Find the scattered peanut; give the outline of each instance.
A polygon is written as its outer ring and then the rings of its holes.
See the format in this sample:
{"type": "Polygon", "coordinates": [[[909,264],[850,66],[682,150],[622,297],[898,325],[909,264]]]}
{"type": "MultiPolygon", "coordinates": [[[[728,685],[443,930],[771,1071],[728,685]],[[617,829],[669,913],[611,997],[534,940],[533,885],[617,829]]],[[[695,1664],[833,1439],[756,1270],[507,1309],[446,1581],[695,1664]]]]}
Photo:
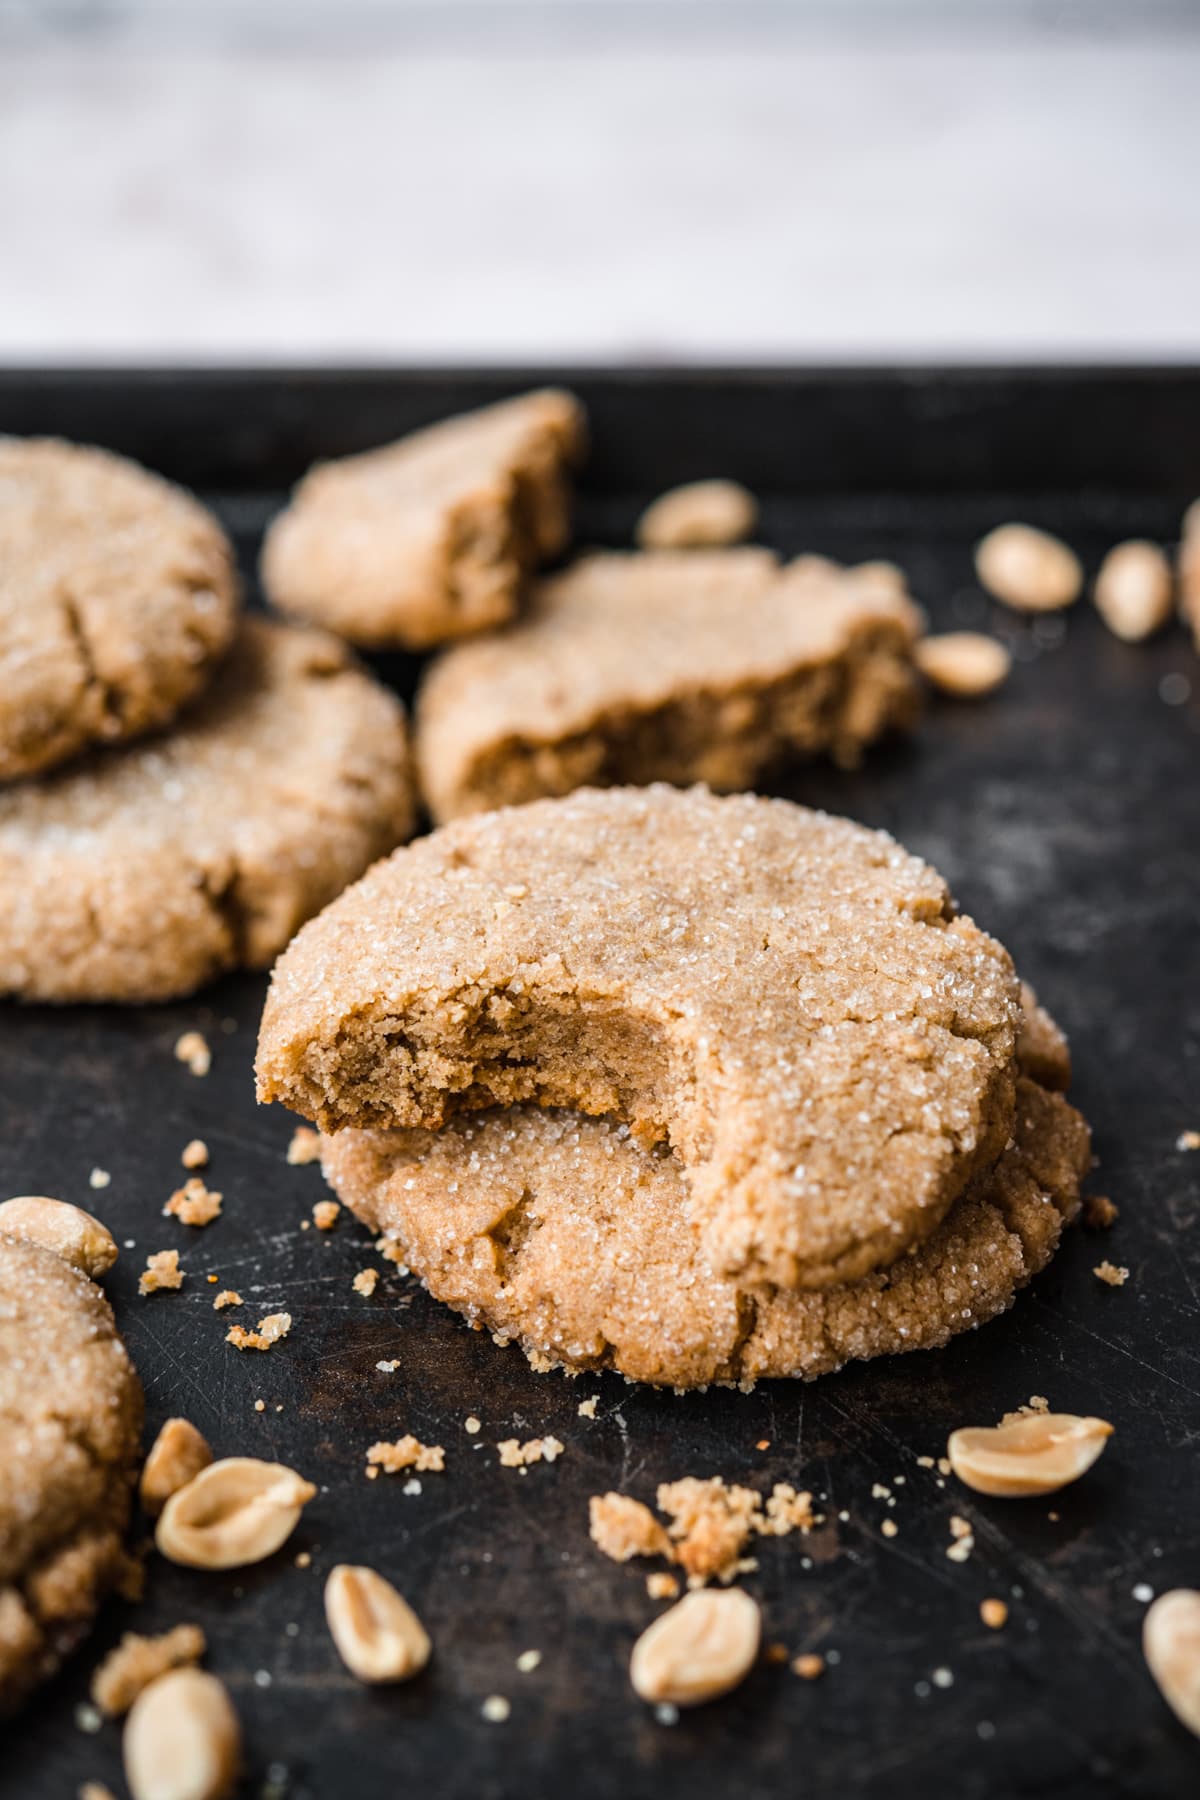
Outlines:
{"type": "Polygon", "coordinates": [[[411,1678],[427,1664],[431,1651],[430,1639],[413,1610],[389,1582],[369,1567],[338,1565],[332,1569],[326,1583],[324,1598],[328,1625],[341,1658],[353,1674],[366,1683],[398,1682],[411,1678]]]}
{"type": "Polygon", "coordinates": [[[1077,601],[1083,585],[1083,571],[1077,556],[1061,540],[1025,524],[1009,523],[988,532],[975,549],[975,568],[981,584],[999,599],[1017,610],[1037,613],[1062,609],[1077,601]]]}
{"type": "Polygon", "coordinates": [[[653,1703],[667,1702],[683,1706],[698,1705],[724,1694],[739,1684],[749,1672],[758,1654],[761,1631],[761,1614],[757,1603],[743,1589],[733,1588],[694,1590],[656,1619],[639,1638],[633,1650],[630,1667],[632,1685],[641,1698],[653,1703]]]}
{"type": "Polygon", "coordinates": [[[1184,516],[1178,560],[1179,608],[1184,621],[1192,628],[1198,649],[1200,646],[1200,502],[1193,502],[1184,516]]]}
{"type": "Polygon", "coordinates": [[[102,1276],[114,1263],[118,1254],[117,1245],[108,1230],[92,1215],[72,1204],[43,1196],[18,1196],[0,1204],[0,1231],[46,1248],[92,1279],[102,1276]]]}
{"type": "Polygon", "coordinates": [[[156,1529],[156,1543],[163,1556],[181,1565],[211,1569],[225,1569],[253,1564],[270,1556],[285,1542],[299,1520],[303,1506],[316,1494],[316,1488],[286,1466],[247,1458],[227,1458],[212,1463],[166,1501],[156,1529]]]}
{"type": "Polygon", "coordinates": [[[1142,641],[1169,622],[1173,606],[1173,582],[1169,561],[1159,546],[1146,540],[1131,540],[1116,546],[1106,555],[1096,578],[1093,594],[1096,607],[1109,630],[1125,642],[1142,641]]]}
{"type": "Polygon", "coordinates": [[[721,478],[681,485],[661,495],[643,513],[636,526],[635,539],[643,549],[682,549],[725,546],[740,543],[752,535],[758,520],[758,506],[753,496],[740,484],[721,478]]]}
{"type": "Polygon", "coordinates": [[[952,1433],[947,1445],[950,1467],[960,1480],[977,1492],[1006,1497],[1036,1496],[1052,1493],[1078,1479],[1096,1462],[1112,1432],[1112,1425],[1099,1418],[1041,1412],[1015,1415],[996,1428],[963,1428],[952,1433]]]}
{"type": "Polygon", "coordinates": [[[225,1800],[237,1780],[241,1756],[240,1727],[225,1687],[214,1676],[193,1667],[166,1673],[142,1692],[129,1713],[123,1740],[124,1770],[134,1800],[225,1800]]]}
{"type": "Polygon", "coordinates": [[[1183,1725],[1200,1738],[1200,1591],[1177,1589],[1160,1595],[1147,1610],[1143,1626],[1143,1650],[1151,1673],[1165,1699],[1183,1725]]]}
{"type": "Polygon", "coordinates": [[[914,654],[917,665],[933,686],[946,693],[963,698],[981,697],[995,690],[1007,679],[1011,669],[1011,656],[1007,649],[997,640],[978,633],[963,631],[935,635],[918,640],[914,654]]]}
{"type": "Polygon", "coordinates": [[[183,1417],[172,1417],[166,1421],[157,1436],[144,1464],[140,1481],[139,1495],[143,1509],[149,1516],[156,1517],[170,1497],[190,1482],[213,1461],[213,1453],[207,1441],[195,1426],[183,1417]]]}

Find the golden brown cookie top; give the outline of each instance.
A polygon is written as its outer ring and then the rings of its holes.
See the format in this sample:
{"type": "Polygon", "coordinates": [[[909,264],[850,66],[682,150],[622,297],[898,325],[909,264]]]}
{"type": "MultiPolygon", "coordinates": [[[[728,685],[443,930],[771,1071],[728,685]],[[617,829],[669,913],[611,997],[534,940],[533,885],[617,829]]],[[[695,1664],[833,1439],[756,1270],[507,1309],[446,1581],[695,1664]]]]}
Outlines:
{"type": "Polygon", "coordinates": [[[216,521],[191,495],[130,461],[101,450],[49,439],[0,438],[0,781],[48,768],[94,743],[128,739],[167,721],[204,685],[237,626],[238,587],[230,545],[216,521]]]}
{"type": "Polygon", "coordinates": [[[706,1253],[717,1270],[789,1285],[827,1285],[887,1264],[930,1232],[973,1175],[995,1162],[1011,1129],[1018,991],[1008,954],[969,920],[958,916],[938,874],[883,834],[781,801],[656,788],[592,791],[456,821],[382,863],[299,936],[275,968],[257,1059],[260,1097],[280,1100],[330,1130],[344,1125],[437,1127],[457,1111],[529,1101],[623,1119],[642,1142],[670,1141],[683,1165],[706,1253]]]}
{"type": "Polygon", "coordinates": [[[96,1285],[51,1251],[0,1233],[0,1713],[47,1671],[81,1631],[117,1568],[142,1417],[142,1390],[117,1333],[109,1305],[96,1285]]]}
{"type": "Polygon", "coordinates": [[[288,507],[273,524],[264,543],[261,576],[271,600],[285,612],[329,626],[358,644],[426,647],[501,623],[513,615],[527,571],[561,550],[568,538],[569,471],[582,457],[585,440],[584,412],[571,394],[547,388],[438,423],[378,449],[317,465],[298,486],[288,507]]]}
{"type": "Polygon", "coordinates": [[[903,595],[814,558],[784,566],[765,548],[738,549],[591,554],[534,586],[523,616],[507,630],[448,649],[427,674],[418,705],[418,748],[423,788],[438,819],[477,809],[495,764],[519,746],[526,759],[536,759],[539,747],[563,748],[569,765],[573,745],[590,734],[618,738],[628,746],[620,759],[665,776],[664,755],[690,771],[683,779],[719,779],[704,764],[719,758],[724,737],[757,733],[759,763],[787,747],[840,750],[840,691],[850,683],[849,663],[883,641],[896,657],[907,655],[917,632],[917,611],[903,595]],[[786,717],[774,720],[764,699],[777,683],[826,670],[829,676],[791,694],[786,717]]]}
{"type": "Polygon", "coordinates": [[[0,992],[45,999],[143,999],[187,992],[221,969],[268,963],[301,923],[412,829],[413,809],[406,729],[402,705],[360,668],[343,645],[326,634],[248,618],[209,691],[167,736],[93,756],[39,783],[0,790],[0,992]]]}

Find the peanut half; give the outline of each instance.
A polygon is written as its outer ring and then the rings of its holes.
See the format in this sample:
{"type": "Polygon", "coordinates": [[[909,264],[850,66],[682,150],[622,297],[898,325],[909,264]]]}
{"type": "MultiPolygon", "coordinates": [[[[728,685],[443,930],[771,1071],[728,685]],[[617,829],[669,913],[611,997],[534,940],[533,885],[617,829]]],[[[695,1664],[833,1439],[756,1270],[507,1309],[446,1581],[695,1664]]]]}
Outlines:
{"type": "Polygon", "coordinates": [[[216,1677],[196,1668],[183,1668],[161,1676],[140,1694],[128,1716],[123,1739],[124,1770],[134,1800],[222,1800],[233,1791],[241,1759],[241,1739],[237,1716],[224,1686],[216,1677]]]}
{"type": "Polygon", "coordinates": [[[1095,1463],[1114,1427],[1100,1418],[1048,1413],[1030,1413],[993,1428],[963,1428],[951,1434],[946,1451],[953,1471],[968,1487],[985,1494],[1004,1497],[1036,1496],[1052,1493],[1078,1479],[1095,1463]]]}
{"type": "Polygon", "coordinates": [[[1177,1589],[1160,1595],[1147,1610],[1143,1627],[1143,1648],[1148,1666],[1162,1694],[1182,1724],[1200,1738],[1200,1591],[1177,1589]]]}
{"type": "Polygon", "coordinates": [[[142,1472],[139,1492],[143,1511],[155,1518],[171,1496],[194,1479],[201,1471],[213,1462],[213,1453],[206,1439],[187,1419],[173,1416],[165,1422],[148,1454],[142,1472]]]}
{"type": "Polygon", "coordinates": [[[1062,609],[1078,599],[1083,583],[1083,571],[1078,558],[1063,541],[1027,525],[1010,522],[989,532],[975,548],[976,575],[983,586],[1007,605],[1024,612],[1037,613],[1062,609]]]}
{"type": "Polygon", "coordinates": [[[341,1658],[353,1674],[366,1683],[382,1683],[408,1680],[427,1664],[431,1653],[431,1641],[414,1611],[391,1584],[368,1566],[336,1565],[329,1574],[324,1593],[325,1610],[329,1628],[341,1658]]]}
{"type": "Polygon", "coordinates": [[[761,1611],[752,1597],[739,1588],[694,1590],[654,1621],[636,1642],[631,1658],[630,1675],[634,1689],[643,1700],[686,1706],[700,1705],[733,1689],[746,1677],[757,1657],[761,1633],[761,1611]]]}
{"type": "Polygon", "coordinates": [[[675,488],[658,497],[643,513],[636,526],[636,540],[643,549],[684,549],[733,545],[751,537],[758,520],[758,507],[753,495],[736,482],[723,479],[702,480],[675,488]]]}
{"type": "Polygon", "coordinates": [[[1096,607],[1109,630],[1126,642],[1140,642],[1168,623],[1173,609],[1173,581],[1169,561],[1159,546],[1144,540],[1132,540],[1115,546],[1106,556],[1096,577],[1093,595],[1096,607]]]}
{"type": "Polygon", "coordinates": [[[92,1279],[102,1276],[117,1260],[118,1248],[112,1236],[101,1222],[78,1206],[45,1196],[19,1196],[0,1203],[0,1231],[46,1248],[92,1279]]]}
{"type": "Polygon", "coordinates": [[[973,632],[954,632],[930,636],[917,642],[914,653],[918,668],[937,689],[958,697],[972,698],[986,695],[1002,685],[1011,670],[1011,657],[1004,645],[992,638],[973,632]]]}
{"type": "Polygon", "coordinates": [[[298,1522],[303,1506],[316,1494],[316,1488],[286,1466],[247,1458],[230,1458],[213,1462],[167,1499],[156,1528],[156,1543],[161,1553],[176,1564],[207,1569],[226,1569],[248,1565],[269,1557],[284,1543],[298,1522]]]}

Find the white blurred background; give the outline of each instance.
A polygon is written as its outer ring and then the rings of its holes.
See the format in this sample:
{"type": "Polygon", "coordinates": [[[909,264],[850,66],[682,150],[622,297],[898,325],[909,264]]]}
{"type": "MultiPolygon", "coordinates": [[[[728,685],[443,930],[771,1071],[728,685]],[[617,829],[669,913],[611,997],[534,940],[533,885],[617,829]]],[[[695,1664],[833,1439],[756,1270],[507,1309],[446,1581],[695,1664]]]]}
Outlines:
{"type": "Polygon", "coordinates": [[[1053,5],[1007,0],[307,0],[0,0],[0,361],[758,361],[930,359],[1196,359],[1200,354],[1200,4],[1149,0],[1053,5]]]}

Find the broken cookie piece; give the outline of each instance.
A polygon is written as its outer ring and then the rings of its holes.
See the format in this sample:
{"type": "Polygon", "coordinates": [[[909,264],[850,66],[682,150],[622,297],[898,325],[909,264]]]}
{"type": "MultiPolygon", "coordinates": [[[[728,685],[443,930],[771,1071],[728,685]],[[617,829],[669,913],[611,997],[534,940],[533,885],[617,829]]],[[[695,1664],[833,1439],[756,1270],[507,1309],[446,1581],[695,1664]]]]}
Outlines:
{"type": "Polygon", "coordinates": [[[417,750],[423,791],[436,820],[589,786],[704,781],[721,791],[744,789],[773,764],[824,753],[848,764],[887,729],[911,724],[919,706],[912,659],[918,628],[915,608],[897,591],[830,564],[781,566],[771,551],[741,550],[591,555],[534,588],[525,616],[505,632],[448,650],[425,677],[418,703],[417,750]]]}
{"type": "Polygon", "coordinates": [[[560,552],[569,538],[569,471],[582,459],[586,436],[583,410],[571,394],[548,388],[441,422],[379,449],[319,465],[300,483],[288,508],[271,526],[264,545],[261,576],[270,600],[283,611],[326,626],[361,646],[425,648],[505,622],[514,616],[526,577],[538,564],[560,552]]]}

